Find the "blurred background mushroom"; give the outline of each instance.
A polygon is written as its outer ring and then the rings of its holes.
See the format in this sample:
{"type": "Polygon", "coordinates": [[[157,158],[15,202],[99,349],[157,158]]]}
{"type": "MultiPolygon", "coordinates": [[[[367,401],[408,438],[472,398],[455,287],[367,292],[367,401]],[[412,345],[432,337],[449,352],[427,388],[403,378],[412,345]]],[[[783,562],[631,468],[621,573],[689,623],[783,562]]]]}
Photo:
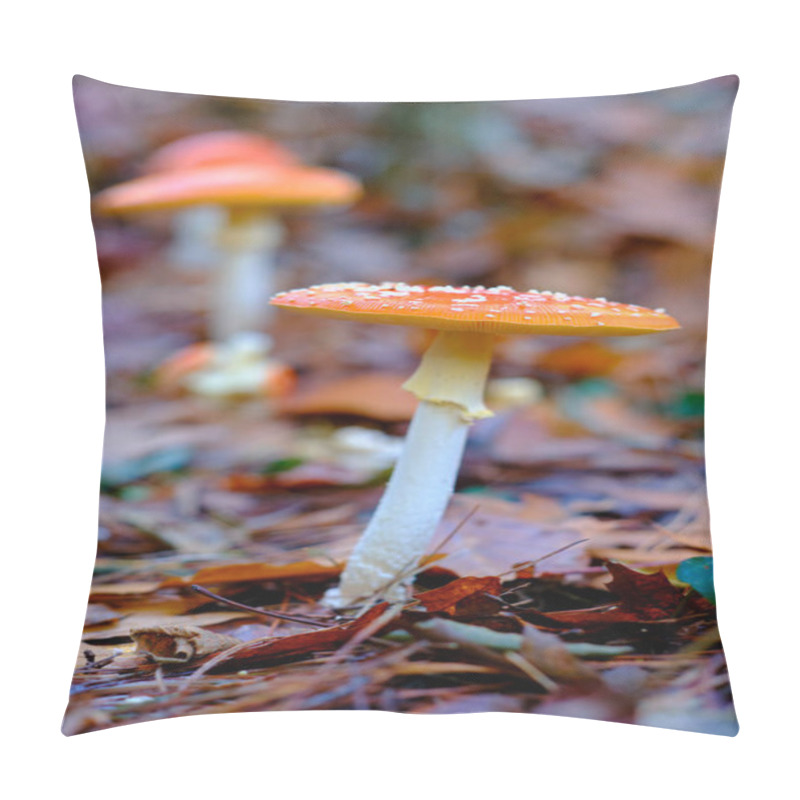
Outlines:
{"type": "MultiPolygon", "coordinates": [[[[212,133],[175,141],[152,156],[147,174],[106,189],[94,197],[93,207],[98,214],[112,215],[154,212],[191,212],[201,208],[201,224],[209,225],[217,241],[214,248],[215,274],[208,325],[212,345],[179,354],[164,367],[167,375],[192,391],[218,397],[254,394],[279,394],[286,388],[285,369],[268,357],[272,341],[265,334],[269,316],[268,298],[274,291],[274,265],[283,230],[276,216],[288,209],[343,205],[353,202],[361,194],[357,180],[339,171],[301,165],[290,153],[261,136],[228,131],[212,133]],[[224,220],[206,215],[207,208],[224,209],[224,220]]],[[[197,220],[189,221],[190,230],[197,229],[197,220]]]]}
{"type": "MultiPolygon", "coordinates": [[[[234,164],[256,165],[279,168],[298,166],[298,161],[288,149],[260,134],[248,131],[224,130],[208,132],[183,137],[159,148],[143,165],[143,174],[171,172],[234,164]]],[[[226,215],[224,207],[210,205],[191,207],[175,213],[171,221],[172,238],[167,251],[168,263],[179,268],[194,269],[212,267],[218,257],[218,236],[225,223],[226,215]]]]}

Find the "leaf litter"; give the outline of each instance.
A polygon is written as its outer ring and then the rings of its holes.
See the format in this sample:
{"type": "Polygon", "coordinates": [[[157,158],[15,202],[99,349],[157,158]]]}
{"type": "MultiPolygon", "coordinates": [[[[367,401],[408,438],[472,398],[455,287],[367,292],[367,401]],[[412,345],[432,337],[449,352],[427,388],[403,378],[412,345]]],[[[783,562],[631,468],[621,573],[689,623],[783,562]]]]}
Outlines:
{"type": "MultiPolygon", "coordinates": [[[[263,421],[192,406],[192,398],[175,399],[181,410],[144,415],[161,431],[210,414],[220,428],[212,442],[195,441],[191,459],[145,457],[140,444],[131,449],[132,468],[116,482],[105,481],[101,507],[101,537],[90,607],[64,730],[71,733],[177,715],[245,710],[343,708],[439,713],[487,709],[563,714],[730,733],[734,727],[714,608],[705,579],[711,549],[701,463],[673,427],[636,428],[647,433],[621,439],[609,421],[633,393],[619,392],[614,405],[604,405],[602,427],[556,393],[541,406],[503,411],[494,419],[476,425],[453,500],[436,536],[431,561],[416,574],[413,594],[404,605],[379,604],[337,616],[318,602],[334,582],[379,497],[386,462],[353,469],[319,445],[333,428],[314,428],[313,440],[288,411],[267,424],[288,426],[257,459],[236,444],[263,421]],[[238,431],[227,440],[224,431],[232,424],[238,431]]],[[[397,437],[405,423],[377,419],[366,426],[397,437]]],[[[604,372],[610,361],[601,350],[604,372]]]]}
{"type": "MultiPolygon", "coordinates": [[[[138,226],[97,227],[103,284],[108,405],[97,561],[64,729],[69,734],[185,714],[298,709],[375,709],[413,713],[456,713],[495,710],[567,715],[731,734],[736,728],[714,606],[702,444],[703,356],[714,201],[696,173],[698,160],[716,170],[724,153],[671,155],[657,105],[645,110],[620,97],[612,121],[597,110],[588,129],[561,106],[508,105],[501,133],[511,144],[502,155],[479,146],[493,115],[443,105],[440,111],[411,107],[402,121],[376,106],[356,124],[340,109],[353,149],[381,156],[366,200],[349,214],[299,220],[290,225],[282,288],[347,278],[536,286],[580,294],[605,293],[671,310],[684,327],[667,341],[585,341],[535,336],[501,342],[492,377],[534,379],[542,396],[536,403],[502,409],[473,426],[454,497],[405,604],[377,604],[336,615],[318,602],[337,577],[377,502],[415,402],[398,385],[411,372],[421,336],[387,326],[343,325],[279,315],[272,331],[278,355],[298,371],[296,392],[282,399],[223,402],[157,391],[151,378],[156,365],[199,337],[208,288],[207,276],[166,268],[153,255],[152,238],[138,226]],[[447,130],[455,113],[466,138],[421,151],[417,143],[447,130]]],[[[684,146],[708,121],[690,103],[672,123],[684,146]]],[[[303,144],[301,126],[288,132],[303,144]]],[[[104,186],[121,176],[102,174],[104,186]]]]}

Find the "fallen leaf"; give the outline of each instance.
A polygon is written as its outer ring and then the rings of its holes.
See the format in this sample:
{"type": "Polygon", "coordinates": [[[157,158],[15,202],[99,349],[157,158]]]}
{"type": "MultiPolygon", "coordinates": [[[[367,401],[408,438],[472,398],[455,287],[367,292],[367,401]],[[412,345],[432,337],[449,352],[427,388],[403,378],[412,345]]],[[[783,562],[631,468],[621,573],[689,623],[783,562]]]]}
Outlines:
{"type": "Polygon", "coordinates": [[[128,582],[97,585],[92,588],[90,595],[90,601],[100,601],[104,598],[112,598],[128,596],[141,596],[148,595],[158,589],[161,584],[157,581],[132,581],[128,582]]]}
{"type": "MultiPolygon", "coordinates": [[[[264,665],[278,659],[299,657],[315,652],[333,650],[343,645],[359,633],[362,629],[378,620],[389,607],[389,603],[382,603],[373,607],[356,619],[343,625],[282,637],[256,641],[237,647],[228,658],[222,660],[211,671],[229,671],[264,665]]],[[[392,622],[387,625],[387,629],[397,626],[397,622],[392,622]]]]}
{"type": "Polygon", "coordinates": [[[697,598],[686,598],[683,592],[673,586],[663,572],[649,573],[638,572],[617,563],[611,562],[606,566],[613,578],[605,587],[617,596],[620,601],[583,609],[543,612],[532,609],[514,608],[513,613],[521,619],[551,630],[573,627],[589,630],[620,624],[633,624],[639,626],[666,625],[675,624],[692,615],[707,612],[713,607],[704,600],[697,598]]]}
{"type": "Polygon", "coordinates": [[[684,593],[672,585],[662,571],[650,574],[630,569],[619,563],[609,562],[607,567],[613,578],[607,585],[608,590],[617,595],[624,610],[637,613],[640,619],[664,619],[673,618],[684,598],[684,593]]]}
{"type": "Polygon", "coordinates": [[[624,357],[620,354],[611,349],[606,345],[588,339],[556,348],[541,355],[536,362],[537,367],[543,370],[560,374],[570,378],[581,378],[606,375],[614,369],[624,357]]]}
{"type": "Polygon", "coordinates": [[[626,611],[616,606],[607,605],[583,609],[564,611],[553,611],[546,614],[525,609],[515,610],[515,614],[524,620],[551,630],[578,628],[585,630],[594,630],[620,624],[629,624],[638,626],[647,625],[672,625],[679,621],[673,618],[651,619],[642,619],[641,615],[635,612],[626,611]]]}
{"type": "MultiPolygon", "coordinates": [[[[432,613],[444,612],[453,615],[459,613],[459,608],[463,614],[465,601],[488,594],[497,595],[501,590],[499,577],[464,577],[453,581],[439,588],[432,589],[416,595],[415,600],[419,602],[425,611],[432,613]]],[[[489,601],[494,609],[496,601],[489,601]]],[[[470,610],[471,613],[476,613],[473,605],[470,610]]]]}
{"type": "Polygon", "coordinates": [[[460,494],[456,496],[438,536],[443,537],[452,531],[469,509],[477,509],[446,543],[447,556],[442,565],[462,575],[493,576],[502,574],[515,564],[541,560],[543,569],[566,572],[587,567],[590,559],[581,547],[569,547],[583,537],[563,522],[566,512],[557,501],[537,495],[525,493],[518,503],[484,495],[460,494]]]}
{"type": "Polygon", "coordinates": [[[193,614],[179,614],[166,616],[160,612],[145,612],[133,613],[117,620],[114,624],[99,630],[92,630],[84,634],[83,641],[93,644],[124,641],[132,637],[132,630],[139,629],[155,628],[167,622],[171,625],[181,626],[193,628],[198,627],[210,627],[250,616],[247,612],[233,610],[215,611],[193,614]]]}
{"type": "Polygon", "coordinates": [[[282,413],[298,415],[330,415],[334,414],[359,416],[386,422],[409,420],[415,411],[418,401],[411,393],[403,389],[402,384],[409,376],[392,373],[372,372],[319,383],[306,387],[294,394],[277,400],[277,409],[282,413]]]}
{"type": "Polygon", "coordinates": [[[529,466],[556,463],[563,468],[563,464],[582,463],[607,454],[614,444],[586,436],[576,436],[576,425],[566,436],[551,430],[551,410],[544,402],[538,406],[524,408],[509,414],[502,422],[488,449],[492,459],[500,463],[529,466]]]}
{"type": "Polygon", "coordinates": [[[84,628],[93,627],[109,623],[119,619],[119,614],[110,608],[102,604],[96,603],[89,603],[86,612],[84,624],[84,628]]]}
{"type": "Polygon", "coordinates": [[[712,194],[699,192],[668,162],[657,160],[632,162],[620,158],[594,180],[570,189],[565,193],[594,208],[595,212],[611,229],[628,236],[635,234],[648,237],[655,237],[690,243],[702,247],[710,245],[714,232],[715,206],[712,194]]]}
{"type": "Polygon", "coordinates": [[[360,486],[374,477],[372,473],[365,474],[364,471],[333,463],[310,463],[304,462],[291,469],[267,475],[261,474],[233,473],[222,481],[222,488],[234,492],[265,492],[276,488],[295,489],[307,489],[321,487],[360,486]]]}
{"type": "Polygon", "coordinates": [[[620,394],[617,386],[612,382],[593,378],[568,386],[560,391],[558,397],[560,406],[566,416],[598,436],[605,437],[636,447],[657,450],[663,448],[677,435],[679,428],[676,424],[660,416],[635,408],[631,402],[620,394]]]}
{"type": "Polygon", "coordinates": [[[265,581],[317,581],[335,578],[341,573],[342,565],[324,565],[311,561],[301,561],[283,565],[274,565],[259,563],[240,563],[202,568],[189,578],[169,578],[160,584],[161,588],[196,584],[214,584],[265,581]]]}
{"type": "Polygon", "coordinates": [[[227,635],[215,633],[198,627],[168,624],[156,626],[131,629],[130,635],[136,644],[136,653],[146,653],[159,663],[186,663],[240,644],[239,640],[227,635]]]}
{"type": "Polygon", "coordinates": [[[301,530],[316,527],[331,526],[354,520],[360,508],[356,503],[345,503],[343,504],[295,514],[288,518],[278,515],[272,517],[273,524],[265,524],[260,520],[248,520],[247,526],[250,533],[270,532],[274,527],[282,532],[286,531],[301,530]]]}

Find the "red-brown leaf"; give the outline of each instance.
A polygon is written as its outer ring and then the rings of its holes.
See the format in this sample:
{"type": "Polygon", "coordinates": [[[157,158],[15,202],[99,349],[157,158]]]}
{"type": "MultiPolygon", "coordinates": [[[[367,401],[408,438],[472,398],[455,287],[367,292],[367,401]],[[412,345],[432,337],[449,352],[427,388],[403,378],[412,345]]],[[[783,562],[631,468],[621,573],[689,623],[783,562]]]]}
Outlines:
{"type": "Polygon", "coordinates": [[[416,598],[429,613],[445,612],[451,615],[457,613],[457,606],[464,601],[477,595],[481,596],[485,594],[497,595],[501,590],[499,577],[473,577],[469,576],[457,579],[441,587],[417,594],[416,598]]]}
{"type": "Polygon", "coordinates": [[[240,563],[202,568],[189,578],[169,578],[160,585],[164,587],[180,586],[195,584],[215,584],[274,580],[287,581],[316,581],[334,578],[340,574],[342,567],[338,565],[325,565],[310,561],[301,561],[283,565],[275,565],[260,563],[240,563]]]}
{"type": "Polygon", "coordinates": [[[683,592],[672,585],[662,571],[650,574],[636,571],[616,562],[608,562],[607,567],[612,576],[612,580],[606,587],[619,597],[622,610],[636,614],[641,619],[649,620],[674,618],[684,597],[683,592]]]}
{"type": "MultiPolygon", "coordinates": [[[[277,659],[292,658],[308,655],[315,652],[335,650],[346,643],[361,630],[379,618],[389,607],[389,603],[381,603],[370,609],[357,619],[343,625],[282,637],[256,641],[247,646],[235,649],[230,658],[220,662],[212,671],[228,671],[251,667],[262,666],[277,659]]],[[[382,630],[398,625],[396,621],[391,621],[382,630]]]]}
{"type": "Polygon", "coordinates": [[[594,629],[617,624],[633,624],[674,623],[688,614],[703,613],[708,609],[694,602],[687,604],[683,593],[671,584],[663,572],[649,574],[638,572],[616,562],[608,562],[607,567],[613,578],[606,588],[619,598],[619,602],[590,608],[543,613],[534,610],[522,609],[515,611],[517,616],[540,627],[552,629],[563,629],[567,627],[594,629]]]}

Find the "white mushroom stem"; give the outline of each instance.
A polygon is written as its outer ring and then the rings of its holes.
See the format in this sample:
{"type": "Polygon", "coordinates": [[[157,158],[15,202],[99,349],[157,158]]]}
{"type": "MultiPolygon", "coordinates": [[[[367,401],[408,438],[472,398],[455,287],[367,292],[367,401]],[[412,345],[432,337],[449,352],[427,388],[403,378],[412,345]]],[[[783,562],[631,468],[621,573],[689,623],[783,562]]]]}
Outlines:
{"type": "Polygon", "coordinates": [[[230,212],[228,223],[219,236],[221,262],[217,272],[211,309],[210,330],[211,338],[217,342],[225,342],[238,333],[262,330],[270,310],[268,299],[274,292],[274,264],[276,250],[282,240],[283,230],[279,222],[271,216],[234,210],[230,212]]]}
{"type": "Polygon", "coordinates": [[[347,563],[339,587],[326,595],[325,602],[335,607],[347,606],[374,595],[393,600],[405,598],[405,587],[413,578],[413,573],[429,545],[453,492],[470,425],[475,419],[492,415],[481,401],[489,369],[494,340],[491,335],[449,331],[441,331],[427,350],[418,369],[404,386],[420,398],[420,403],[410,424],[403,450],[375,513],[347,563]]]}
{"type": "Polygon", "coordinates": [[[222,207],[215,205],[189,207],[176,213],[171,224],[172,238],[167,254],[170,264],[184,271],[193,271],[212,268],[216,265],[219,232],[225,224],[227,213],[222,207]]]}

